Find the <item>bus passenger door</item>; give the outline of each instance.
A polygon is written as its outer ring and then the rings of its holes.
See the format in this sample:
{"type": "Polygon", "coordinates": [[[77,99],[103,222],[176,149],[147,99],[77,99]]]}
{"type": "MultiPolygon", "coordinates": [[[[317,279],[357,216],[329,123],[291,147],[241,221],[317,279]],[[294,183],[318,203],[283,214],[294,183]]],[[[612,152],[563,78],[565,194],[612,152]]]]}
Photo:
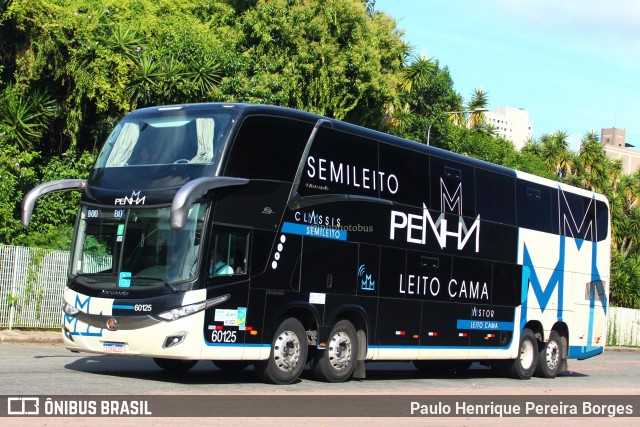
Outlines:
{"type": "Polygon", "coordinates": [[[246,322],[251,314],[248,306],[249,284],[249,249],[250,233],[247,229],[213,226],[210,238],[209,250],[205,251],[206,257],[203,263],[207,300],[218,298],[227,298],[223,301],[205,312],[203,357],[213,360],[240,360],[245,358],[244,352],[246,334],[253,328],[246,322]]]}

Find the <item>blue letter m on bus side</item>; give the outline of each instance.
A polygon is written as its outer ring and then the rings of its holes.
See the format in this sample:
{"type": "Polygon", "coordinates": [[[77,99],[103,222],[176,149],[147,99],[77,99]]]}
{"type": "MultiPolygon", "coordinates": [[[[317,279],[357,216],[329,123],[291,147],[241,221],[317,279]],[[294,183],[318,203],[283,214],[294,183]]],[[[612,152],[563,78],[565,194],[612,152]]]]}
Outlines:
{"type": "MultiPolygon", "coordinates": [[[[87,324],[86,331],[78,331],[78,323],[79,321],[76,317],[70,316],[65,313],[64,316],[64,326],[69,325],[74,330],[70,331],[71,335],[98,336],[102,336],[102,329],[97,328],[90,326],[92,325],[87,324]],[[98,332],[91,332],[92,328],[98,332]]],[[[91,297],[86,297],[83,302],[80,298],[80,295],[76,294],[74,305],[75,308],[81,309],[85,308],[85,312],[88,313],[90,312],[90,307],[91,297]]],[[[102,310],[101,312],[98,314],[102,314],[102,310]]]]}
{"type": "MultiPolygon", "coordinates": [[[[558,310],[559,320],[561,320],[561,315],[563,307],[564,267],[565,237],[560,235],[560,248],[559,259],[549,280],[546,284],[544,288],[537,274],[530,254],[526,244],[524,244],[523,259],[523,266],[529,267],[523,270],[524,274],[528,274],[528,281],[530,283],[540,307],[543,312],[546,308],[556,287],[558,288],[558,310]]],[[[526,294],[523,294],[523,298],[526,298],[526,294]]]]}

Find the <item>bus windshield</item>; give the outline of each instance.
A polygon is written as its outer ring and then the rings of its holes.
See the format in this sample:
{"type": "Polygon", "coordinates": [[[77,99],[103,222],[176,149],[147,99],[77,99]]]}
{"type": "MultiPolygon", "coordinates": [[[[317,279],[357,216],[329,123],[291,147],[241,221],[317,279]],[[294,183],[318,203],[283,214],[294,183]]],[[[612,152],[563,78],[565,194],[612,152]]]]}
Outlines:
{"type": "Polygon", "coordinates": [[[127,116],[116,127],[110,135],[96,162],[96,168],[106,168],[176,164],[212,164],[218,161],[222,146],[221,141],[228,128],[234,113],[228,110],[184,110],[167,108],[155,109],[127,116]]]}
{"type": "Polygon", "coordinates": [[[88,285],[95,285],[101,288],[131,288],[170,284],[185,281],[195,277],[199,256],[202,231],[207,204],[198,203],[191,206],[186,226],[180,230],[171,230],[170,225],[170,208],[136,209],[100,209],[82,206],[71,270],[71,274],[88,285]]]}

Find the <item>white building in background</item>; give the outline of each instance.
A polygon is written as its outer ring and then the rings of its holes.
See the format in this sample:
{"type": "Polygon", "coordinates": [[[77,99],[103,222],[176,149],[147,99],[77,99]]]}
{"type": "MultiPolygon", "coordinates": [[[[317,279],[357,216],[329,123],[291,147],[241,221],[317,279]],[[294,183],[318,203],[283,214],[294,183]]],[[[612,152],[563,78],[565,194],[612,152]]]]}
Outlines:
{"type": "Polygon", "coordinates": [[[627,174],[631,174],[637,171],[640,167],[640,152],[632,149],[634,145],[626,143],[626,130],[621,129],[615,128],[605,128],[601,129],[601,142],[604,146],[605,153],[609,158],[622,160],[623,169],[623,173],[627,174]]]}
{"type": "Polygon", "coordinates": [[[507,107],[496,107],[493,112],[489,112],[485,113],[487,123],[495,128],[497,134],[513,142],[516,149],[521,149],[532,136],[533,123],[529,118],[528,111],[523,108],[507,107]]]}

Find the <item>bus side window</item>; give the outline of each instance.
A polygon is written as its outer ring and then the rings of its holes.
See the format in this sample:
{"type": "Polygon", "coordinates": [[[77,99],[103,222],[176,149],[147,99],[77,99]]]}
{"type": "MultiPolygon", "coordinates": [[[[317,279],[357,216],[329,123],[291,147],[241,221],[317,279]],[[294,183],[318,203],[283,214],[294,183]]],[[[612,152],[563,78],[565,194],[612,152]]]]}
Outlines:
{"type": "Polygon", "coordinates": [[[248,274],[248,245],[249,235],[248,231],[240,230],[232,230],[221,228],[214,228],[211,243],[210,260],[208,270],[209,277],[227,276],[241,274],[248,274]]]}
{"type": "Polygon", "coordinates": [[[313,124],[296,120],[265,116],[253,116],[245,119],[233,145],[230,153],[224,175],[256,179],[266,179],[292,182],[294,177],[307,141],[313,128],[313,124]]]}
{"type": "Polygon", "coordinates": [[[609,231],[609,210],[607,206],[604,202],[598,200],[596,203],[596,221],[597,233],[596,240],[599,241],[606,239],[609,231]]]}
{"type": "Polygon", "coordinates": [[[515,178],[491,171],[478,168],[476,170],[476,209],[482,220],[511,225],[516,226],[516,182],[515,178]]]}
{"type": "MultiPolygon", "coordinates": [[[[557,224],[553,223],[552,219],[554,211],[552,205],[554,200],[557,200],[557,189],[552,196],[552,189],[548,187],[530,182],[524,181],[518,181],[516,188],[516,195],[518,227],[550,233],[557,232],[557,224]]],[[[557,212],[557,201],[556,206],[555,212],[557,212]]]]}

